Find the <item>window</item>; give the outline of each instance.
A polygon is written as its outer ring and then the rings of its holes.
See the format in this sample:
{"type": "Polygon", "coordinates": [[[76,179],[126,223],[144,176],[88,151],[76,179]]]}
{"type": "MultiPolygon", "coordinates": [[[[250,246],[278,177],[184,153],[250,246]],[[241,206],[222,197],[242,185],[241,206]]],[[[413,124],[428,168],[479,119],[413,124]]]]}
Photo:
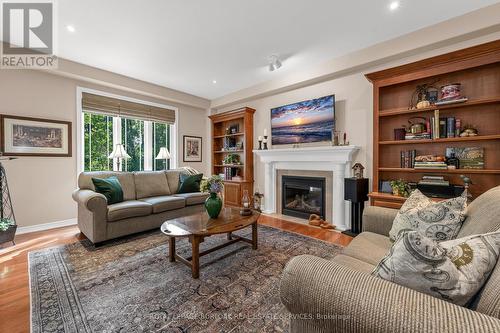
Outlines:
{"type": "Polygon", "coordinates": [[[108,116],[89,113],[84,113],[84,157],[85,171],[99,171],[112,170],[112,161],[108,157],[113,149],[113,118],[108,116]]]}
{"type": "Polygon", "coordinates": [[[166,147],[170,152],[170,128],[167,124],[161,123],[153,123],[153,149],[152,160],[153,170],[159,170],[170,169],[170,160],[157,160],[156,157],[159,152],[161,147],[166,147]]]}
{"type": "Polygon", "coordinates": [[[116,170],[116,165],[108,158],[116,144],[121,143],[131,158],[122,162],[121,171],[159,170],[170,169],[170,160],[157,160],[155,159],[161,147],[165,147],[172,153],[170,145],[171,141],[172,125],[160,122],[154,122],[122,117],[115,117],[88,112],[83,112],[83,129],[84,133],[83,156],[84,171],[99,171],[116,170]]]}

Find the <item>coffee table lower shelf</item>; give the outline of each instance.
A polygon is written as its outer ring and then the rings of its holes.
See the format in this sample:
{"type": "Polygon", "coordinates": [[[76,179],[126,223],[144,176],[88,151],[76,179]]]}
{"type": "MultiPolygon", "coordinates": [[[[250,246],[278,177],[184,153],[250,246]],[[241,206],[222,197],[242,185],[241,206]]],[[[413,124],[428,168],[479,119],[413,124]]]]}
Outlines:
{"type": "Polygon", "coordinates": [[[198,280],[200,271],[200,264],[199,259],[203,256],[241,241],[251,244],[253,250],[257,250],[258,246],[257,226],[257,222],[252,224],[252,239],[239,236],[234,236],[231,232],[227,233],[228,241],[224,243],[200,252],[199,249],[200,244],[204,241],[204,238],[209,236],[193,235],[189,235],[189,241],[192,246],[192,255],[188,257],[183,257],[176,253],[176,236],[169,236],[169,256],[170,262],[175,262],[176,259],[191,268],[193,278],[198,280]]]}

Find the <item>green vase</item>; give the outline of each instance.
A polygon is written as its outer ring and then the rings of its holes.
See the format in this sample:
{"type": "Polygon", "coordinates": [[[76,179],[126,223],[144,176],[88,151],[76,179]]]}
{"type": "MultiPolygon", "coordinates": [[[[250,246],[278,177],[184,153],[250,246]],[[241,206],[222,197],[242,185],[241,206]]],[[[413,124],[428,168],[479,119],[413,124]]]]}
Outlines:
{"type": "Polygon", "coordinates": [[[206,199],[205,203],[205,207],[207,212],[210,217],[214,219],[217,218],[220,213],[223,204],[221,198],[216,194],[218,193],[210,193],[210,196],[206,199]]]}

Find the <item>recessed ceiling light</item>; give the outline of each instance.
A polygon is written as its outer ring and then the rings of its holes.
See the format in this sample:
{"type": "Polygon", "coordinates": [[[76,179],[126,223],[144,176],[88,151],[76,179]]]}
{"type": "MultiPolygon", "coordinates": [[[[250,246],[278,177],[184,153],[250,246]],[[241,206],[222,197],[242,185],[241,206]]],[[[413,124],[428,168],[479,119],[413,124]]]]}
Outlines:
{"type": "Polygon", "coordinates": [[[67,25],[66,27],[67,31],[71,32],[71,33],[75,32],[75,27],[71,25],[67,25]]]}
{"type": "Polygon", "coordinates": [[[390,3],[389,8],[392,12],[393,11],[399,8],[400,4],[399,1],[394,1],[390,3]]]}
{"type": "Polygon", "coordinates": [[[213,80],[212,83],[215,84],[218,82],[215,80],[213,80]]]}

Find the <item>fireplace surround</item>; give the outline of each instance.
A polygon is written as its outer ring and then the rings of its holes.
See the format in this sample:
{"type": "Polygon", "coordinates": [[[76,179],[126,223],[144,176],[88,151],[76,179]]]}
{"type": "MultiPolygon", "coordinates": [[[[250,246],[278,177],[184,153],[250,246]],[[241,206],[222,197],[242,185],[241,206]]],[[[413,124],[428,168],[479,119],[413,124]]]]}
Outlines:
{"type": "Polygon", "coordinates": [[[344,178],[351,176],[351,165],[354,154],[359,150],[359,146],[326,146],[295,148],[285,148],[253,151],[264,165],[264,199],[263,212],[269,214],[273,214],[277,213],[277,198],[282,189],[277,186],[278,170],[327,171],[332,174],[331,191],[331,214],[326,216],[326,220],[331,221],[340,231],[350,229],[350,214],[349,203],[344,200],[344,178]]]}

